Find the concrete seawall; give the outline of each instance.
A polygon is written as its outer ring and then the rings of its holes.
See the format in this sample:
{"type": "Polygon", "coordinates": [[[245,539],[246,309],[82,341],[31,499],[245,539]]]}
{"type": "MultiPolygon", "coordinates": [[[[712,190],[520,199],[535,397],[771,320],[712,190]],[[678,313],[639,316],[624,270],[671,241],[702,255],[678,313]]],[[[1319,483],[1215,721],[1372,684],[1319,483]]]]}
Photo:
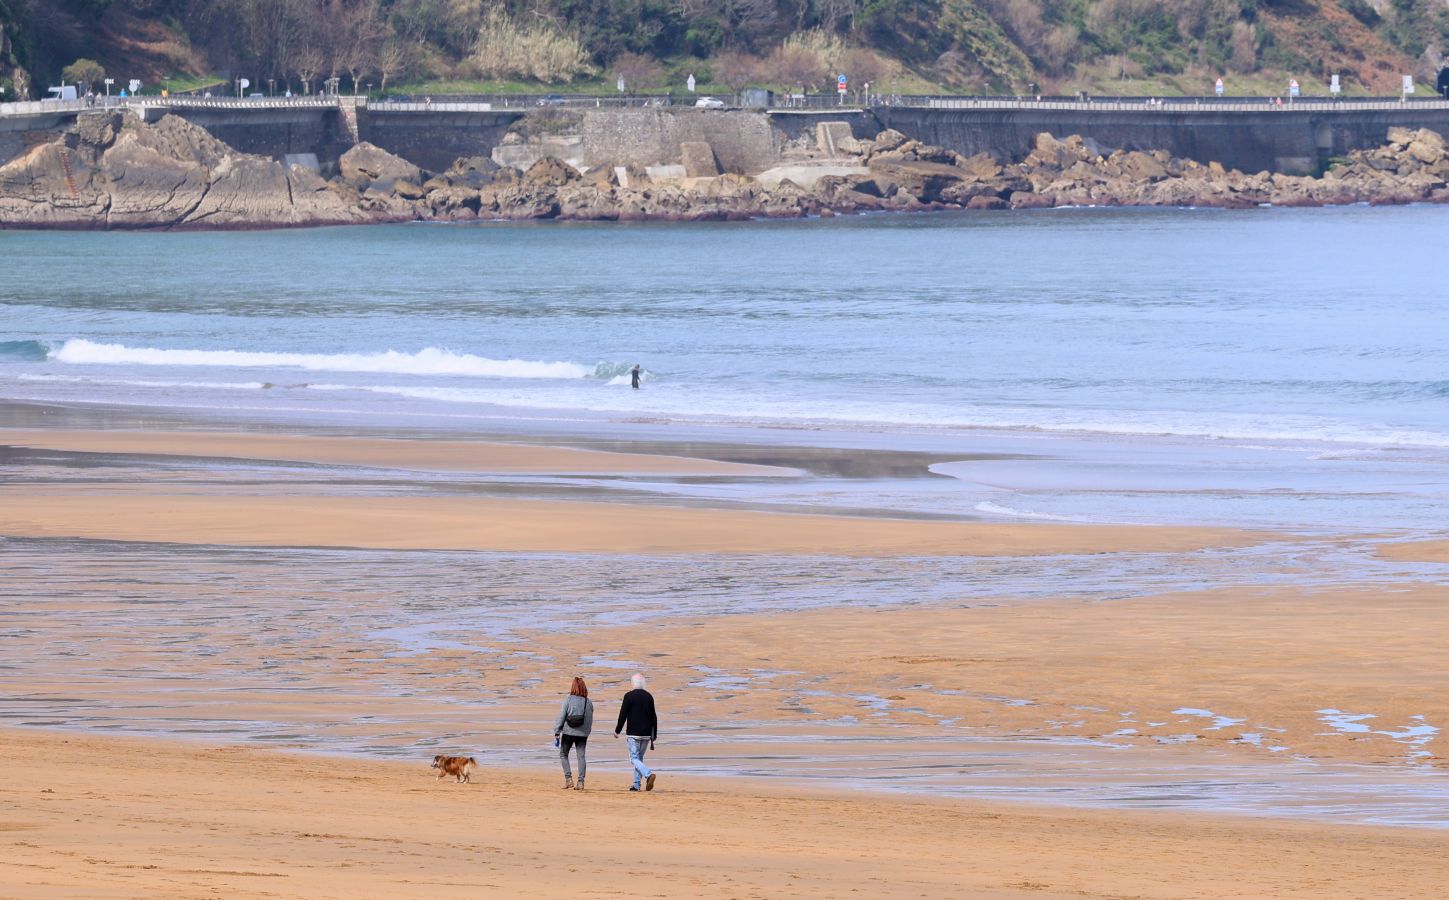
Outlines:
{"type": "Polygon", "coordinates": [[[1175,156],[1220,164],[1250,173],[1261,171],[1309,174],[1335,156],[1382,145],[1389,126],[1425,127],[1449,136],[1449,110],[1411,106],[1369,110],[1275,110],[1269,111],[1221,110],[1177,112],[1170,105],[1161,110],[959,109],[879,108],[873,111],[879,122],[924,142],[947,147],[969,156],[984,151],[1003,158],[1019,156],[1038,132],[1049,132],[1058,137],[1079,134],[1109,149],[1165,150],[1175,156]]]}
{"type": "MultiPolygon", "coordinates": [[[[1083,104],[940,99],[921,106],[754,111],[740,110],[567,108],[545,109],[491,109],[485,104],[373,104],[341,97],[324,101],[151,105],[144,100],[133,108],[152,121],[166,114],[181,115],[240,150],[280,158],[289,154],[315,154],[325,167],[358,140],[366,140],[430,170],[444,170],[459,156],[490,156],[496,146],[540,133],[575,141],[583,164],[679,164],[682,142],[707,142],[724,171],[754,174],[779,163],[784,152],[811,142],[819,121],[844,121],[856,137],[867,138],[889,126],[925,143],[947,147],[967,155],[986,151],[1003,159],[1020,158],[1038,132],[1089,137],[1104,149],[1164,150],[1178,156],[1252,172],[1271,171],[1299,174],[1317,170],[1333,157],[1382,144],[1389,126],[1426,127],[1449,136],[1449,103],[1308,104],[1286,110],[1172,101],[1161,107],[1111,102],[1083,104]]],[[[68,126],[82,110],[47,108],[42,104],[0,104],[0,165],[68,126]]]]}

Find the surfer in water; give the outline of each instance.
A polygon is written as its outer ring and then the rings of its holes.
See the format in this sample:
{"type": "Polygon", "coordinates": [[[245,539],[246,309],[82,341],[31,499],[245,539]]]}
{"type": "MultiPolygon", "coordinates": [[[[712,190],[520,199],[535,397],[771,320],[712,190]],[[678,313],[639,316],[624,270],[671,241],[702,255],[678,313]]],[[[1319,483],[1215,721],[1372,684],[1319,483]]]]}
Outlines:
{"type": "Polygon", "coordinates": [[[639,364],[635,364],[630,371],[631,379],[631,387],[638,390],[641,386],[641,368],[639,364]]]}

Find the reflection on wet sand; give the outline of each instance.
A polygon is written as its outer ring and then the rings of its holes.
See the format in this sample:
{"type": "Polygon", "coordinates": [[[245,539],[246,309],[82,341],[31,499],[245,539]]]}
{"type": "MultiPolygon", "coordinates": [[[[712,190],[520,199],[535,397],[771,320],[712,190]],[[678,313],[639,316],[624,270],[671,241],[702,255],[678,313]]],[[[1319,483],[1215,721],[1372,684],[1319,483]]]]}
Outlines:
{"type": "MultiPolygon", "coordinates": [[[[1291,747],[1281,758],[1233,737],[1292,723],[1258,720],[1221,734],[1169,692],[1116,696],[1110,709],[1050,697],[1054,680],[1017,665],[1036,653],[1046,666],[1049,640],[1033,631],[1032,609],[1065,615],[1061,603],[1091,604],[1085,624],[1142,593],[1261,583],[1281,557],[1271,551],[1081,557],[865,560],[808,557],[690,558],[165,547],[80,541],[8,540],[0,544],[8,575],[0,585],[1,625],[7,645],[0,722],[230,740],[403,758],[478,748],[495,764],[544,762],[554,696],[569,674],[584,673],[600,699],[622,695],[630,670],[646,667],[669,709],[667,754],[672,770],[705,774],[747,774],[888,789],[1081,804],[1294,813],[1366,822],[1448,826],[1449,781],[1419,766],[1365,766],[1353,755],[1293,734],[1273,734],[1272,744],[1291,747]],[[958,647],[948,628],[986,629],[981,648],[958,647]],[[997,626],[1020,622],[1018,639],[997,626]]],[[[1296,549],[1299,566],[1276,573],[1281,584],[1327,584],[1373,554],[1328,545],[1296,549]]],[[[1382,572],[1408,585],[1423,571],[1382,572]]]]}

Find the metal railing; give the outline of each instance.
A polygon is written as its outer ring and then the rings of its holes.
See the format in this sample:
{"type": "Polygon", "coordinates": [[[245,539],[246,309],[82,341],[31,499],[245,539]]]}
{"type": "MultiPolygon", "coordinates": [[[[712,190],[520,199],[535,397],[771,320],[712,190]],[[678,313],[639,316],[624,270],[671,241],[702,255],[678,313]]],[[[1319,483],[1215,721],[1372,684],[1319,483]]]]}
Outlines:
{"type": "Polygon", "coordinates": [[[1084,99],[1053,97],[1033,98],[907,96],[903,97],[884,97],[873,105],[941,109],[1061,110],[1110,112],[1123,111],[1156,113],[1297,111],[1301,112],[1370,111],[1449,109],[1449,99],[1356,98],[1352,99],[1312,98],[1202,98],[1188,97],[1166,98],[1100,98],[1084,99]]]}
{"type": "MultiPolygon", "coordinates": [[[[1097,98],[912,95],[854,94],[821,93],[802,95],[773,94],[764,109],[777,112],[885,107],[955,110],[1032,110],[1165,113],[1204,112],[1333,112],[1449,109],[1449,99],[1354,98],[1346,99],[1323,98],[1109,97],[1097,98]]],[[[396,96],[386,99],[317,95],[278,97],[120,96],[0,103],[0,115],[9,116],[82,112],[95,109],[168,108],[264,109],[337,107],[349,103],[382,112],[475,112],[549,109],[664,108],[694,108],[697,97],[530,94],[396,96]]],[[[721,97],[730,108],[739,108],[733,97],[721,97]]]]}

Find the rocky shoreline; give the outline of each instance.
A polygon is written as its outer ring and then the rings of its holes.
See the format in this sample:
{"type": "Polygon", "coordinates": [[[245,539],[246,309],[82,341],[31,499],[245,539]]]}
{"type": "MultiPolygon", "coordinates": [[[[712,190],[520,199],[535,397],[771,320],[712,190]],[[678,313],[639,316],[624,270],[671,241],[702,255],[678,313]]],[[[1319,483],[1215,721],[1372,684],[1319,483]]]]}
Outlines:
{"type": "Polygon", "coordinates": [[[431,173],[368,143],[359,144],[342,155],[336,176],[328,179],[309,169],[238,152],[197,126],[171,115],[151,125],[119,113],[84,115],[73,129],[0,168],[0,227],[66,229],[206,229],[295,227],[389,222],[563,219],[579,221],[697,221],[818,216],[874,211],[993,210],[1079,206],[1255,207],[1449,202],[1449,151],[1442,136],[1432,131],[1390,128],[1383,147],[1351,154],[1320,177],[1241,172],[1155,152],[1103,150],[1087,139],[1040,134],[1022,159],[1004,162],[985,155],[966,157],[887,130],[868,140],[842,139],[830,160],[772,170],[773,178],[717,173],[711,157],[684,174],[659,178],[635,167],[601,166],[584,172],[546,155],[522,170],[499,165],[485,156],[460,159],[444,172],[431,173]]]}

